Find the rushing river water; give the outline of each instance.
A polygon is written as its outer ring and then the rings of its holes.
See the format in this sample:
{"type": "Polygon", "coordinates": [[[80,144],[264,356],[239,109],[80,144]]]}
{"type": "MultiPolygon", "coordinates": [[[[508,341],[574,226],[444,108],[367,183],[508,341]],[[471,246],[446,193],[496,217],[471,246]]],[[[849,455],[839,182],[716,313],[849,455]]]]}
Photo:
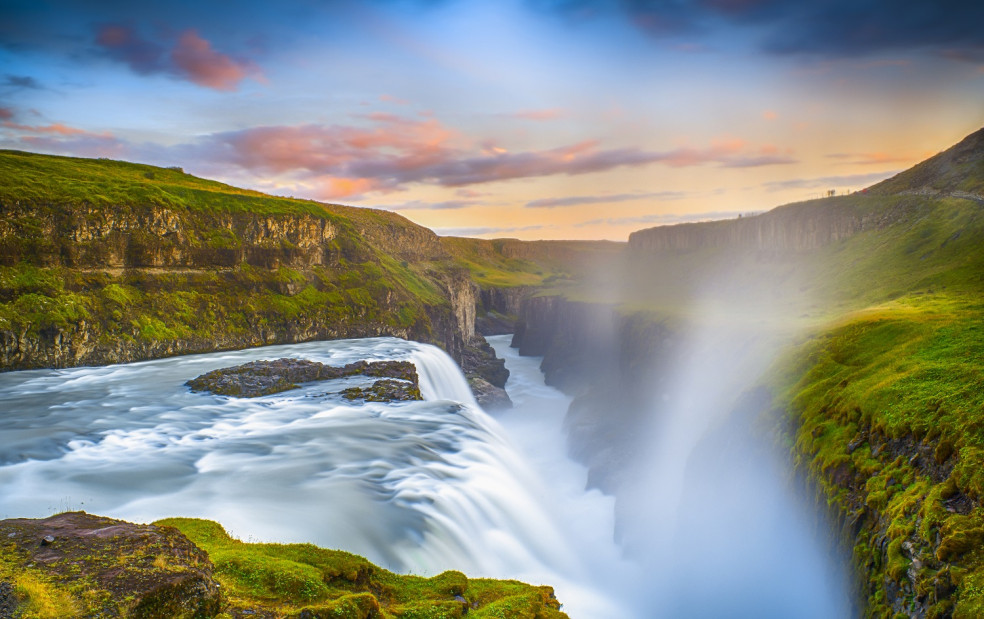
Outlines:
{"type": "Polygon", "coordinates": [[[0,373],[0,517],[41,517],[73,508],[144,523],[168,516],[206,517],[223,523],[232,534],[248,541],[308,542],[358,553],[393,571],[430,575],[446,570],[553,585],[572,619],[680,617],[844,617],[843,597],[825,572],[825,559],[811,537],[799,507],[787,497],[780,474],[768,477],[767,487],[745,484],[743,471],[772,469],[740,450],[734,467],[727,465],[677,498],[665,488],[669,473],[689,470],[694,441],[663,431],[682,450],[677,459],[639,473],[636,491],[647,507],[619,525],[636,536],[631,560],[615,542],[615,499],[585,488],[587,471],[566,457],[563,421],[570,399],[544,383],[537,358],[519,357],[502,335],[489,340],[512,373],[506,387],[516,407],[491,417],[477,406],[459,369],[445,353],[432,346],[390,338],[320,342],[182,357],[106,367],[0,373]],[[310,384],[288,392],[249,400],[191,392],[183,383],[209,370],[285,355],[339,365],[358,360],[409,359],[417,365],[425,402],[351,403],[338,395],[345,387],[369,385],[372,379],[356,377],[310,384]]]}
{"type": "MultiPolygon", "coordinates": [[[[509,354],[510,392],[518,407],[503,417],[509,431],[477,407],[460,371],[448,356],[435,347],[391,338],[310,343],[190,356],[106,367],[0,373],[0,517],[38,517],[73,508],[144,523],[167,516],[206,517],[223,523],[233,534],[247,540],[306,542],[353,551],[395,571],[429,575],[455,568],[470,575],[513,578],[553,585],[573,618],[631,616],[614,602],[621,561],[612,540],[613,501],[595,492],[583,492],[585,472],[564,457],[561,423],[568,399],[544,385],[535,361],[509,354]],[[343,388],[371,382],[359,377],[310,384],[289,392],[249,400],[189,392],[184,382],[205,372],[251,360],[299,357],[339,365],[361,359],[411,359],[418,367],[425,402],[350,403],[337,395],[343,388]]],[[[503,352],[507,341],[499,337],[495,345],[503,352]]]]}

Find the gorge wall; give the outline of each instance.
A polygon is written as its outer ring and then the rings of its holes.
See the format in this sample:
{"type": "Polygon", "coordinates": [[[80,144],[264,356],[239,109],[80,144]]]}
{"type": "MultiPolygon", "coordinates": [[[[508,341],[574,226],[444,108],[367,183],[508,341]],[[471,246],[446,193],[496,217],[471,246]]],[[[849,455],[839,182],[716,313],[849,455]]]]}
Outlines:
{"type": "Polygon", "coordinates": [[[687,251],[708,248],[752,250],[764,252],[799,252],[813,250],[850,237],[860,232],[886,226],[897,218],[897,213],[859,209],[849,195],[844,197],[792,204],[777,208],[762,214],[727,220],[655,227],[634,232],[629,237],[629,249],[635,252],[687,251]]]}
{"type": "Polygon", "coordinates": [[[0,266],[6,266],[0,301],[9,304],[0,319],[0,368],[13,369],[115,363],[197,352],[324,339],[389,335],[439,344],[458,360],[474,333],[477,290],[465,270],[455,266],[434,233],[389,213],[363,211],[352,217],[340,206],[341,214],[266,213],[192,210],[156,205],[120,205],[115,207],[18,202],[0,202],[0,266]]]}

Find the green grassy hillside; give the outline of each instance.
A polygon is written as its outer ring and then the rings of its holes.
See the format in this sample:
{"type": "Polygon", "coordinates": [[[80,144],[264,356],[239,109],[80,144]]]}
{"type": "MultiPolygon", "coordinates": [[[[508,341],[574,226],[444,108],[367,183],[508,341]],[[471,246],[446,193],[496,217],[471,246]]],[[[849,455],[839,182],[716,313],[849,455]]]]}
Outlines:
{"type": "MultiPolygon", "coordinates": [[[[984,184],[984,129],[945,152],[865,192],[779,207],[756,222],[737,220],[692,225],[641,236],[622,269],[611,272],[606,290],[583,284],[559,293],[570,302],[615,303],[623,328],[619,362],[621,374],[672,363],[672,333],[707,325],[738,325],[786,336],[787,349],[766,379],[784,416],[770,420],[797,464],[816,483],[854,553],[862,604],[870,617],[984,617],[984,221],[984,200],[977,193],[984,184]],[[811,229],[838,231],[818,247],[811,229]],[[765,243],[730,229],[768,232],[765,243]],[[650,332],[655,350],[638,350],[650,332]]],[[[578,409],[578,421],[588,429],[618,426],[612,419],[626,407],[613,402],[631,391],[631,381],[613,396],[609,385],[594,386],[604,404],[596,411],[578,409]]],[[[594,446],[592,435],[579,437],[584,459],[605,473],[607,445],[594,446]]],[[[566,342],[553,362],[571,367],[578,346],[566,342]]],[[[590,324],[568,324],[558,330],[568,335],[590,332],[590,324]]],[[[555,317],[540,317],[544,326],[554,328],[555,317]]],[[[597,345],[582,352],[591,357],[597,345]]]]}
{"type": "Polygon", "coordinates": [[[433,233],[393,213],[268,196],[187,175],[177,170],[106,160],[81,159],[0,150],[0,367],[7,369],[105,363],[219,349],[324,338],[389,334],[434,342],[457,354],[468,327],[455,318],[470,294],[467,271],[456,264],[433,233]]]}
{"type": "Polygon", "coordinates": [[[233,539],[216,523],[203,520],[178,518],[159,521],[154,524],[176,527],[207,553],[212,561],[229,610],[262,609],[282,616],[305,611],[320,617],[377,617],[381,619],[414,618],[450,619],[464,616],[480,618],[519,618],[566,619],[550,587],[536,587],[515,581],[468,578],[460,572],[449,571],[430,578],[396,574],[375,566],[363,558],[346,552],[319,548],[309,544],[274,544],[246,543],[233,539]]]}
{"type": "Polygon", "coordinates": [[[455,619],[460,617],[566,619],[551,588],[507,580],[469,578],[457,571],[447,571],[429,578],[395,574],[351,553],[302,544],[244,543],[229,536],[219,523],[199,519],[169,518],[150,525],[139,525],[71,511],[42,520],[0,520],[3,537],[0,548],[0,616],[22,619],[60,619],[90,617],[129,617],[146,619],[284,617],[316,619],[455,619]],[[38,542],[45,535],[55,541],[38,542]]]}

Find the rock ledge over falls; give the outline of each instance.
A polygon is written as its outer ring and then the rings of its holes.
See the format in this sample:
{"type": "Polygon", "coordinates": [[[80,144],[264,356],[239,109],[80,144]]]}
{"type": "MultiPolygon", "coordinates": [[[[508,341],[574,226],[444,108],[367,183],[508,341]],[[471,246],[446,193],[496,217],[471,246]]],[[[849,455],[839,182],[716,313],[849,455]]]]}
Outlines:
{"type": "Polygon", "coordinates": [[[69,512],[42,519],[13,519],[0,521],[0,617],[123,617],[147,619],[271,619],[288,617],[292,619],[364,619],[465,616],[515,618],[568,619],[550,586],[531,586],[517,581],[470,578],[458,571],[447,571],[430,578],[392,573],[350,553],[303,544],[244,543],[229,536],[220,524],[206,520],[175,518],[142,525],[79,512],[69,512]]]}
{"type": "Polygon", "coordinates": [[[421,400],[418,375],[414,363],[407,361],[360,361],[338,367],[304,359],[282,358],[277,360],[262,360],[211,371],[187,382],[192,391],[206,391],[220,395],[239,397],[257,397],[292,390],[304,383],[362,375],[385,379],[377,381],[369,389],[349,388],[342,392],[347,399],[361,399],[379,401],[421,400]]]}
{"type": "MultiPolygon", "coordinates": [[[[83,614],[75,594],[83,598],[92,616],[177,617],[215,616],[221,605],[220,586],[213,576],[213,565],[207,554],[174,528],[134,524],[79,512],[70,512],[39,520],[13,519],[0,521],[0,584],[7,584],[9,606],[17,607],[23,598],[28,598],[27,605],[43,607],[49,612],[28,616],[78,616],[83,614]]],[[[17,610],[5,616],[20,617],[21,613],[17,610]]]]}

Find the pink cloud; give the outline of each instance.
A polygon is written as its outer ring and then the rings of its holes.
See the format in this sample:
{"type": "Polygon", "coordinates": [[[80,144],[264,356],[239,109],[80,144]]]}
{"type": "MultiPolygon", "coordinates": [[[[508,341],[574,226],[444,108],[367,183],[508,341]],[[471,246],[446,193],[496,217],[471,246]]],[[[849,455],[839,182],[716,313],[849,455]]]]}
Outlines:
{"type": "Polygon", "coordinates": [[[40,134],[54,134],[62,136],[78,136],[82,135],[94,137],[112,137],[110,133],[97,134],[81,129],[67,126],[61,123],[55,123],[45,126],[32,126],[20,124],[9,121],[6,121],[2,123],[3,128],[11,129],[22,132],[40,134]]]}
{"type": "Polygon", "coordinates": [[[238,61],[214,50],[209,42],[201,37],[192,29],[183,33],[171,53],[171,59],[178,71],[194,83],[202,86],[219,90],[231,91],[236,89],[241,81],[248,76],[262,78],[259,68],[249,61],[238,61]]]}
{"type": "Polygon", "coordinates": [[[10,108],[4,107],[0,107],[0,121],[8,121],[14,117],[14,111],[10,108]]]}
{"type": "Polygon", "coordinates": [[[110,58],[126,64],[136,73],[144,75],[163,73],[182,78],[204,87],[226,91],[235,90],[246,77],[262,81],[264,76],[258,66],[249,60],[235,59],[214,49],[209,41],[203,38],[194,30],[185,30],[168,50],[169,45],[144,38],[134,27],[117,24],[104,24],[96,32],[96,42],[110,58]]]}
{"type": "Polygon", "coordinates": [[[326,178],[319,181],[315,196],[318,200],[329,201],[336,200],[365,194],[380,188],[374,179],[362,178],[326,178]]]}
{"type": "Polygon", "coordinates": [[[298,179],[319,179],[319,196],[344,197],[367,191],[384,192],[396,190],[415,183],[460,187],[490,182],[557,175],[576,175],[602,172],[621,167],[635,167],[659,163],[673,167],[683,167],[716,164],[722,167],[748,167],[783,164],[795,161],[789,152],[783,153],[770,144],[755,150],[742,140],[731,138],[717,140],[707,147],[687,147],[666,151],[649,151],[634,147],[603,149],[597,141],[589,140],[548,149],[512,152],[493,141],[469,140],[435,119],[415,120],[389,114],[375,113],[362,117],[372,123],[365,127],[308,125],[262,127],[213,135],[203,147],[214,152],[209,158],[223,160],[254,172],[288,175],[298,179]]]}

